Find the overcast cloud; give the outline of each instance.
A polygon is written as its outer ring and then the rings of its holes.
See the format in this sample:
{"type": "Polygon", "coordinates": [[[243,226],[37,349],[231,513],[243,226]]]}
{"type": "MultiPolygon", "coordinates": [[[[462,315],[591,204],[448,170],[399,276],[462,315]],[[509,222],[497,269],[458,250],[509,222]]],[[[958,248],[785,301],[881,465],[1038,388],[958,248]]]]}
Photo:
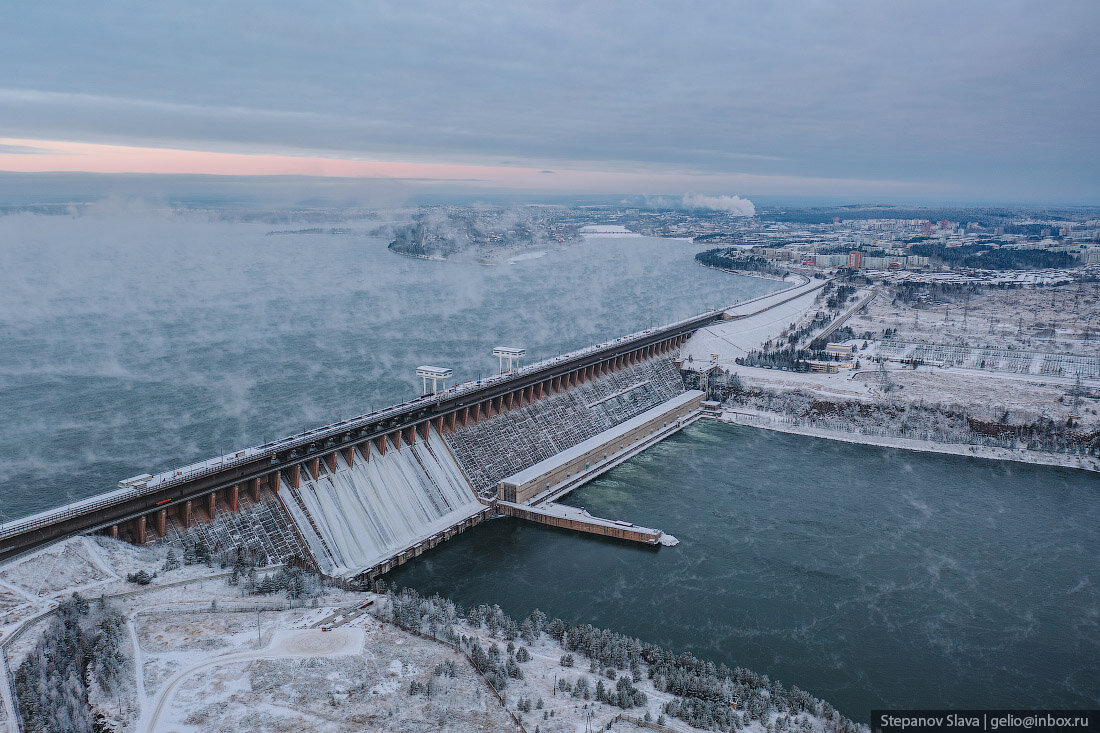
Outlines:
{"type": "Polygon", "coordinates": [[[468,164],[715,177],[714,193],[729,193],[730,175],[767,189],[766,180],[815,179],[807,193],[845,193],[843,179],[911,184],[910,191],[944,198],[1095,201],[1099,193],[1100,2],[952,2],[658,3],[350,3],[178,3],[115,2],[101,6],[80,2],[19,3],[6,7],[0,37],[0,137],[91,142],[246,153],[313,154],[356,159],[468,164]]]}

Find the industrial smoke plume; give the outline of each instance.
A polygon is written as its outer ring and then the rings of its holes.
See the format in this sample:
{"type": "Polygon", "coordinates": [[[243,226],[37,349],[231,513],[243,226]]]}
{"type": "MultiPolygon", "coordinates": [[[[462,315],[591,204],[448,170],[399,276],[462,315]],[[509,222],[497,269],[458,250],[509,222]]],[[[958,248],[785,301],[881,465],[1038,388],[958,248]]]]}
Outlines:
{"type": "Polygon", "coordinates": [[[683,207],[691,209],[706,209],[718,211],[725,211],[734,215],[750,217],[755,215],[755,206],[752,201],[736,195],[709,196],[700,194],[685,194],[683,198],[683,207]]]}

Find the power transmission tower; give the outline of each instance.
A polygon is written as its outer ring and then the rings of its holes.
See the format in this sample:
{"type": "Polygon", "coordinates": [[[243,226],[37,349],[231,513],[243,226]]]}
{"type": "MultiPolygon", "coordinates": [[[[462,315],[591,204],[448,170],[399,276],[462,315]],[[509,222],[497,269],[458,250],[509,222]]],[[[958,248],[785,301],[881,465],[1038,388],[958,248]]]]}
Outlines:
{"type": "Polygon", "coordinates": [[[890,391],[893,386],[886,368],[886,363],[885,358],[880,357],[879,364],[879,371],[880,385],[884,394],[890,391]]]}

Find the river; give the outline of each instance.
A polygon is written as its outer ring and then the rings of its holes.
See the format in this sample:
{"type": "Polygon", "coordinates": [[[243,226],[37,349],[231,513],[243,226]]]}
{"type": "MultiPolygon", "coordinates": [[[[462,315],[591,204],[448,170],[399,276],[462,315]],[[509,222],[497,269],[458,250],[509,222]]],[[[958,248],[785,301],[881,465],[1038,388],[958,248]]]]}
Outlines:
{"type": "Polygon", "coordinates": [[[465,603],[495,603],[519,618],[535,607],[568,621],[592,623],[718,662],[751,668],[828,700],[853,719],[866,721],[871,708],[1096,707],[1100,699],[1100,596],[1097,586],[1100,551],[1100,498],[1095,473],[858,445],[701,421],[571,494],[567,502],[602,516],[659,528],[681,539],[679,546],[658,550],[502,519],[483,524],[390,574],[394,582],[465,603]]]}
{"type": "Polygon", "coordinates": [[[338,234],[282,234],[301,228],[330,231],[316,221],[272,223],[123,202],[99,205],[78,216],[0,215],[0,394],[4,399],[0,430],[0,522],[113,489],[121,478],[184,465],[408,400],[421,392],[415,368],[423,364],[451,367],[459,381],[497,372],[496,345],[522,346],[533,361],[776,290],[781,284],[701,268],[692,259],[699,247],[683,240],[593,239],[535,258],[495,266],[411,259],[387,251],[386,240],[364,235],[378,222],[335,222],[338,234]]]}

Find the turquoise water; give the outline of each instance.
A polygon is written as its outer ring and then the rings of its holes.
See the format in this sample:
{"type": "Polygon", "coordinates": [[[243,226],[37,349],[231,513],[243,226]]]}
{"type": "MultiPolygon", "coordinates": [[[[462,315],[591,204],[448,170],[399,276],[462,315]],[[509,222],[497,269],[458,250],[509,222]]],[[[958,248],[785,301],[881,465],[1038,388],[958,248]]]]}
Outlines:
{"type": "Polygon", "coordinates": [[[598,515],[661,528],[682,540],[676,548],[651,549],[500,519],[478,527],[391,574],[396,583],[450,596],[463,603],[497,603],[516,616],[535,607],[572,622],[589,622],[713,660],[751,668],[825,698],[859,721],[875,707],[1095,707],[1100,701],[1100,568],[1100,481],[1085,472],[862,446],[713,423],[698,423],[572,494],[569,501],[598,515]]]}

